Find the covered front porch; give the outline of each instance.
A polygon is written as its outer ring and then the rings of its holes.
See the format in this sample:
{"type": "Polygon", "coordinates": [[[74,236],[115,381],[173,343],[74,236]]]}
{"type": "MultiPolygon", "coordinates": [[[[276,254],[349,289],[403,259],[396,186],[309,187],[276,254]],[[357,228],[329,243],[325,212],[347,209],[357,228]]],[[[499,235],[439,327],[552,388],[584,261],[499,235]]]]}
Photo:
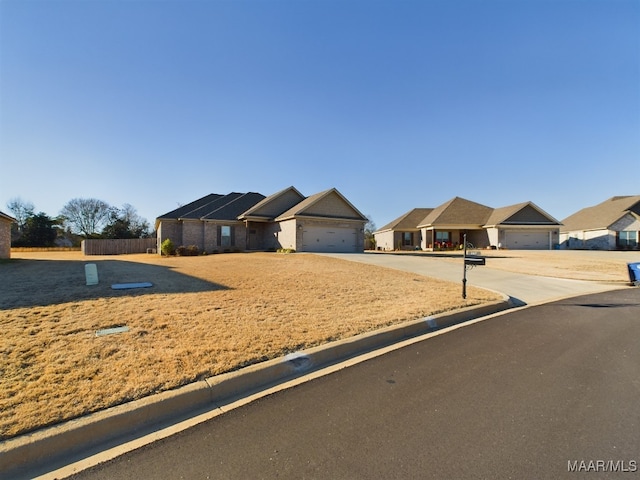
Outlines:
{"type": "Polygon", "coordinates": [[[464,235],[467,234],[467,244],[475,248],[485,248],[489,246],[489,239],[486,230],[481,228],[477,229],[469,229],[446,227],[440,228],[422,228],[422,242],[421,249],[427,251],[444,251],[461,250],[464,246],[464,235]]]}

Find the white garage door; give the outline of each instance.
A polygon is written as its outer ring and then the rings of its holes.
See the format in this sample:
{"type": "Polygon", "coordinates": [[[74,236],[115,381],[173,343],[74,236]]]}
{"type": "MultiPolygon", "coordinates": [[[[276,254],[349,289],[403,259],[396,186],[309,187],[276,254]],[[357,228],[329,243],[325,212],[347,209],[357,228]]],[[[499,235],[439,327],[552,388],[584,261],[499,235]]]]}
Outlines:
{"type": "Polygon", "coordinates": [[[310,226],[303,229],[303,250],[310,252],[332,252],[351,253],[357,251],[356,232],[356,228],[347,228],[310,226]]]}
{"type": "Polygon", "coordinates": [[[532,232],[510,231],[506,231],[506,247],[510,249],[549,249],[549,232],[532,232]]]}

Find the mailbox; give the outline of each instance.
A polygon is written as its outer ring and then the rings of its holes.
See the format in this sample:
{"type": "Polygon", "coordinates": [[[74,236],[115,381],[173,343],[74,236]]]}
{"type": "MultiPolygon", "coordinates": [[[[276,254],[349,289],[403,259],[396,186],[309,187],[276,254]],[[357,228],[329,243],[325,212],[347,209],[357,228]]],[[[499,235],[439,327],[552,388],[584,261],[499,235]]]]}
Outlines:
{"type": "Polygon", "coordinates": [[[633,263],[628,263],[628,270],[629,274],[630,282],[635,285],[640,285],[640,262],[637,262],[633,263]]]}
{"type": "Polygon", "coordinates": [[[486,263],[486,258],[484,257],[478,257],[469,256],[465,257],[465,265],[485,265],[486,263]]]}

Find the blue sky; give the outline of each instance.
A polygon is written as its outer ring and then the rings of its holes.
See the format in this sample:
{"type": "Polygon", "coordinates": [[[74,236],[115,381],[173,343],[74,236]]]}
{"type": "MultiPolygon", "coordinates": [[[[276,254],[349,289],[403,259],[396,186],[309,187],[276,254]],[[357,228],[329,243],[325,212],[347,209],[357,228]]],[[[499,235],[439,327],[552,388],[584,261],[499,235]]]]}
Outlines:
{"type": "Polygon", "coordinates": [[[307,196],[335,186],[363,213],[372,217],[378,228],[414,207],[434,207],[457,195],[495,208],[530,200],[558,219],[615,195],[640,195],[640,1],[608,0],[447,0],[395,1],[377,0],[145,1],[123,0],[1,0],[0,15],[0,210],[15,196],[35,204],[36,209],[55,217],[71,198],[99,198],[117,207],[129,202],[151,223],[160,215],[209,193],[256,191],[267,195],[293,185],[307,196]]]}

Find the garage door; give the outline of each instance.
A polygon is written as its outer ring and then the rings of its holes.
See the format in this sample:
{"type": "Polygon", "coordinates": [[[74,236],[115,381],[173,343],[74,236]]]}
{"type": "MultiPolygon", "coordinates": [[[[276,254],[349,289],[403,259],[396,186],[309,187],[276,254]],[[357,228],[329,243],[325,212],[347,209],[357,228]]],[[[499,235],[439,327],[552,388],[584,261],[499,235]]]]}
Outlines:
{"type": "Polygon", "coordinates": [[[341,228],[310,226],[303,229],[303,250],[310,252],[332,252],[351,253],[357,251],[356,228],[341,228]]]}
{"type": "Polygon", "coordinates": [[[506,231],[506,248],[513,249],[549,249],[549,232],[528,232],[506,231]]]}

